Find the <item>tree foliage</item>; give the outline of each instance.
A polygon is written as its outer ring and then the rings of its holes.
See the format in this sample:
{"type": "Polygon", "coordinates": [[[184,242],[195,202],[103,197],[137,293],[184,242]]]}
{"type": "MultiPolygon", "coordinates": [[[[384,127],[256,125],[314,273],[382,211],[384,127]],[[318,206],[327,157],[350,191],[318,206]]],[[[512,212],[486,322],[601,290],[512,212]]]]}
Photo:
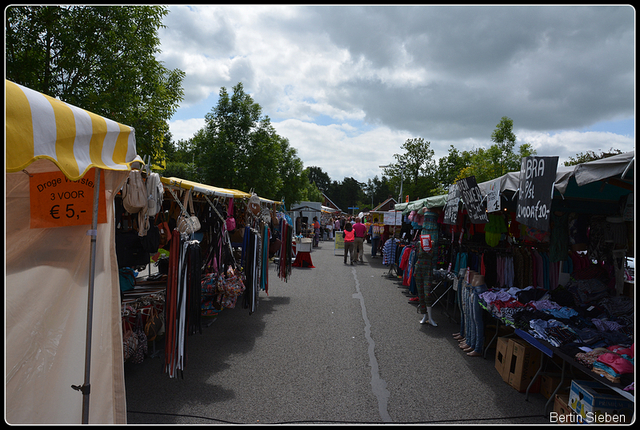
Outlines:
{"type": "Polygon", "coordinates": [[[168,122],[183,97],[182,81],[185,73],[178,69],[169,70],[156,60],[159,47],[158,29],[162,27],[162,19],[168,12],[165,7],[157,6],[11,6],[6,9],[5,33],[6,37],[6,73],[7,79],[89,111],[135,128],[138,154],[152,156],[152,161],[157,162],[164,158],[163,143],[168,132],[168,122]]]}
{"type": "Polygon", "coordinates": [[[529,143],[521,144],[518,148],[517,152],[515,151],[516,137],[512,130],[513,126],[513,121],[509,118],[505,116],[501,120],[492,134],[491,139],[495,143],[488,148],[478,148],[468,153],[468,162],[466,167],[462,169],[456,178],[456,180],[471,176],[475,176],[478,183],[488,181],[499,177],[509,172],[520,170],[521,158],[526,156],[535,155],[536,152],[529,143]]]}
{"type": "Polygon", "coordinates": [[[260,196],[277,200],[284,198],[288,204],[300,201],[309,178],[303,172],[303,166],[297,155],[297,151],[290,146],[287,139],[277,135],[267,116],[262,116],[262,108],[244,90],[242,83],[237,83],[231,95],[224,86],[220,91],[217,105],[205,116],[206,126],[194,136],[189,145],[197,153],[196,162],[202,169],[204,183],[222,187],[254,192],[260,196]]]}
{"type": "Polygon", "coordinates": [[[327,191],[331,183],[331,179],[327,173],[322,170],[322,168],[315,166],[311,166],[305,169],[307,173],[310,182],[315,184],[318,189],[322,192],[327,191]]]}
{"type": "Polygon", "coordinates": [[[405,200],[405,196],[409,195],[410,200],[432,196],[438,188],[436,172],[436,164],[433,158],[435,153],[430,147],[430,142],[426,141],[422,138],[412,138],[405,141],[402,148],[405,152],[401,154],[393,154],[397,162],[385,168],[384,173],[389,176],[391,185],[396,191],[398,197],[402,188],[401,202],[405,200]]]}
{"type": "Polygon", "coordinates": [[[569,160],[564,162],[564,166],[570,166],[588,162],[610,157],[616,155],[623,153],[621,150],[611,148],[607,153],[603,152],[599,154],[594,151],[589,151],[577,153],[575,157],[569,157],[569,160]]]}

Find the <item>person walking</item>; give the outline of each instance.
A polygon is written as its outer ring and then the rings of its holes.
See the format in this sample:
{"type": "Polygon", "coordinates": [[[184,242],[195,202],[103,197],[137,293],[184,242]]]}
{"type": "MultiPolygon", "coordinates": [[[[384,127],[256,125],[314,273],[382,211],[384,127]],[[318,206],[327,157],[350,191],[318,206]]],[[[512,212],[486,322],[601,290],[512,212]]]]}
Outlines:
{"type": "Polygon", "coordinates": [[[376,225],[377,221],[378,220],[374,220],[374,223],[371,225],[370,230],[372,247],[371,252],[372,257],[376,258],[380,239],[380,226],[376,225]]]}
{"type": "Polygon", "coordinates": [[[347,222],[344,227],[343,238],[344,236],[344,264],[347,264],[347,255],[349,255],[350,264],[354,266],[354,252],[355,232],[352,227],[351,223],[347,222]]]}
{"type": "Polygon", "coordinates": [[[313,217],[313,221],[314,239],[313,244],[314,248],[319,246],[320,234],[320,224],[317,217],[313,217]]]}
{"type": "Polygon", "coordinates": [[[355,256],[356,256],[355,260],[361,262],[359,263],[364,263],[363,259],[364,251],[363,247],[364,241],[367,231],[366,226],[361,222],[361,218],[357,217],[353,226],[353,230],[355,231],[355,256]]]}

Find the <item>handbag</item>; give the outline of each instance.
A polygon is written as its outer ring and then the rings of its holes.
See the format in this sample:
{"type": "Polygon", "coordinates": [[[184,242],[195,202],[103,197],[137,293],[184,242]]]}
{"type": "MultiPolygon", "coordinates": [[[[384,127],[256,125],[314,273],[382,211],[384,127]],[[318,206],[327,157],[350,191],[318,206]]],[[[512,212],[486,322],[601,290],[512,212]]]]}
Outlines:
{"type": "Polygon", "coordinates": [[[161,316],[156,307],[152,305],[150,308],[150,313],[148,317],[144,327],[144,331],[149,341],[154,341],[160,334],[164,333],[164,322],[161,316]]]}
{"type": "Polygon", "coordinates": [[[230,197],[228,206],[227,213],[226,225],[227,231],[232,232],[236,229],[236,222],[234,216],[233,218],[234,212],[234,199],[230,197]]]}
{"type": "Polygon", "coordinates": [[[219,290],[218,302],[223,306],[230,309],[235,307],[238,296],[244,292],[245,287],[238,272],[229,267],[226,276],[220,278],[218,282],[218,292],[219,290]]]}
{"type": "Polygon", "coordinates": [[[122,292],[131,290],[135,288],[135,274],[133,270],[129,267],[123,267],[119,269],[119,279],[120,291],[122,292]]]}
{"type": "Polygon", "coordinates": [[[190,235],[200,230],[201,226],[199,220],[197,216],[190,214],[194,213],[193,204],[191,193],[191,190],[188,190],[185,196],[184,205],[180,208],[182,208],[182,212],[178,219],[177,224],[177,228],[180,233],[190,235]],[[187,206],[189,209],[191,213],[187,212],[187,206]]]}
{"type": "Polygon", "coordinates": [[[124,209],[131,214],[137,213],[147,208],[148,200],[146,187],[142,179],[142,174],[140,170],[131,170],[127,179],[122,189],[122,201],[124,209]]]}
{"type": "Polygon", "coordinates": [[[148,351],[147,337],[145,333],[143,328],[141,315],[137,313],[136,320],[136,325],[133,330],[134,334],[137,338],[137,347],[134,353],[130,356],[130,361],[135,364],[140,364],[144,361],[144,357],[148,351]]]}
{"type": "Polygon", "coordinates": [[[138,336],[134,333],[130,323],[129,323],[128,319],[124,319],[123,327],[124,331],[123,336],[123,355],[124,361],[126,361],[135,354],[138,347],[138,336]]]}

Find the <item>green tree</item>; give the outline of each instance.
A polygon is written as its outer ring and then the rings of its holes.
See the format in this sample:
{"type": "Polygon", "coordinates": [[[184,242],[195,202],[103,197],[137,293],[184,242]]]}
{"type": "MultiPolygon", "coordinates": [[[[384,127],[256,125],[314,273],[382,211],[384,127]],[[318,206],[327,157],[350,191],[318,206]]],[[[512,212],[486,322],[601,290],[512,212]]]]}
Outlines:
{"type": "Polygon", "coordinates": [[[448,192],[448,187],[456,181],[460,172],[468,166],[471,162],[471,154],[467,151],[459,151],[451,144],[447,156],[443,157],[438,160],[438,166],[436,174],[439,192],[434,195],[440,195],[448,192]]]}
{"type": "Polygon", "coordinates": [[[314,183],[321,192],[326,192],[331,182],[331,180],[328,174],[322,170],[322,168],[316,166],[306,167],[307,174],[310,182],[314,183]]]}
{"type": "MultiPolygon", "coordinates": [[[[511,161],[510,156],[513,152],[516,142],[516,136],[513,132],[513,120],[505,116],[503,116],[490,137],[494,144],[490,149],[490,157],[494,163],[497,163],[496,168],[499,166],[498,177],[512,170],[513,166],[510,166],[511,161]]],[[[519,170],[519,162],[517,167],[519,170]]]]}
{"type": "MultiPolygon", "coordinates": [[[[392,189],[390,185],[389,180],[385,175],[380,178],[376,175],[373,179],[369,179],[366,188],[368,197],[373,197],[373,207],[375,207],[387,200],[390,197],[394,197],[393,194],[392,189]]],[[[397,200],[397,195],[395,197],[397,200]]]]}
{"type": "Polygon", "coordinates": [[[410,200],[432,196],[438,187],[436,175],[436,165],[433,159],[434,152],[430,147],[430,142],[421,138],[406,139],[402,147],[405,152],[402,154],[393,154],[397,162],[384,169],[384,173],[391,177],[390,181],[397,192],[394,196],[399,195],[400,188],[402,188],[402,195],[399,200],[404,201],[406,195],[410,195],[410,200]]]}
{"type": "Polygon", "coordinates": [[[289,146],[288,140],[277,135],[267,116],[262,116],[262,108],[244,90],[242,82],[233,87],[231,96],[224,87],[220,90],[218,103],[205,117],[207,126],[192,139],[192,146],[198,155],[196,162],[201,166],[205,183],[221,187],[252,191],[263,197],[278,200],[284,197],[288,204],[299,200],[302,190],[306,188],[307,176],[303,174],[302,162],[298,162],[297,151],[289,146]]]}
{"type": "Polygon", "coordinates": [[[309,182],[307,175],[303,172],[303,163],[297,155],[297,150],[290,146],[288,139],[280,136],[276,136],[277,141],[279,142],[282,159],[281,163],[278,167],[281,180],[281,188],[273,198],[284,202],[289,209],[293,204],[304,200],[303,195],[303,190],[309,182]]]}
{"type": "Polygon", "coordinates": [[[610,157],[616,155],[623,153],[621,150],[611,148],[607,153],[603,152],[599,154],[594,151],[589,151],[577,153],[575,157],[569,157],[569,160],[564,162],[564,166],[570,166],[588,162],[610,157]]]}
{"type": "Polygon", "coordinates": [[[516,135],[512,132],[513,125],[513,121],[505,116],[501,120],[491,138],[494,143],[487,149],[483,148],[479,148],[469,151],[469,158],[468,165],[462,169],[455,180],[471,176],[475,176],[478,183],[488,181],[499,177],[509,172],[519,171],[522,157],[524,157],[537,154],[530,144],[526,143],[521,144],[515,152],[516,135]]]}
{"type": "Polygon", "coordinates": [[[163,143],[169,129],[168,122],[183,97],[182,81],[185,73],[178,69],[170,70],[156,59],[159,47],[158,29],[162,27],[162,19],[168,12],[167,7],[157,6],[11,6],[6,9],[5,40],[6,77],[10,80],[89,111],[135,128],[138,154],[151,156],[154,163],[164,159],[163,143]]]}

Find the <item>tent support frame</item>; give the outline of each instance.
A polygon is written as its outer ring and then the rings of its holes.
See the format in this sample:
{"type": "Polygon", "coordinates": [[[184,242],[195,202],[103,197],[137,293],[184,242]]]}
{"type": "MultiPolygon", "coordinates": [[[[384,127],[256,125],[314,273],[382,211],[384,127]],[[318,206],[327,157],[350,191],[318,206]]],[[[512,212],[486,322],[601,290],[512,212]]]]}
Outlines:
{"type": "Polygon", "coordinates": [[[91,236],[90,260],[90,271],[88,289],[87,321],[86,332],[84,382],[82,386],[72,386],[72,388],[82,392],[83,397],[82,410],[82,424],[89,424],[90,385],[91,364],[92,328],[95,279],[96,252],[97,232],[98,211],[100,187],[100,175],[101,169],[96,168],[94,187],[94,197],[91,229],[87,234],[91,236]]]}

